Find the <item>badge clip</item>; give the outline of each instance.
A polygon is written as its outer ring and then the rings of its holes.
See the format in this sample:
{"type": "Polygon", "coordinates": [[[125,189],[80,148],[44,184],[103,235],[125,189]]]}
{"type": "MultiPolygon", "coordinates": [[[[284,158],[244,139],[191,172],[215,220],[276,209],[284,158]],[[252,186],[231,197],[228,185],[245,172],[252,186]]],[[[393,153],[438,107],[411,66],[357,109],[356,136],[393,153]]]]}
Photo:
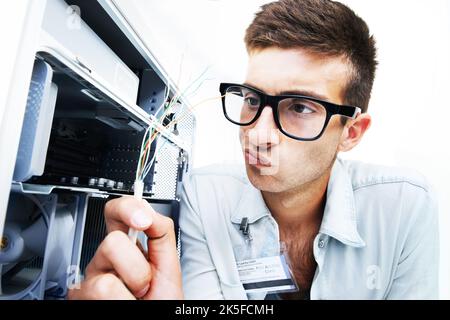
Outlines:
{"type": "Polygon", "coordinates": [[[243,234],[246,239],[246,241],[252,241],[253,239],[250,233],[248,219],[248,217],[243,217],[240,224],[240,230],[243,234]]]}

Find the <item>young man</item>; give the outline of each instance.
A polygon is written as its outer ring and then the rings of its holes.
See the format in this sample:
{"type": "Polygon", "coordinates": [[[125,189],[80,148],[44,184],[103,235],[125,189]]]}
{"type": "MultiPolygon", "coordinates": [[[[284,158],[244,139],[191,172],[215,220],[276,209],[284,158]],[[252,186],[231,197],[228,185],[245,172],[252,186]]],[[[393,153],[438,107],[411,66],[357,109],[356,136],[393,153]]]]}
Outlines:
{"type": "MultiPolygon", "coordinates": [[[[249,55],[249,64],[245,84],[221,84],[224,113],[228,120],[241,126],[240,135],[246,167],[212,167],[195,171],[185,184],[180,219],[182,246],[181,264],[184,297],[190,299],[389,299],[436,298],[438,294],[438,227],[436,202],[425,179],[412,171],[340,160],[338,154],[352,149],[359,143],[372,122],[367,110],[377,63],[375,44],[364,21],[343,4],[326,0],[280,0],[263,6],[248,29],[245,40],[249,55]],[[246,275],[238,265],[280,256],[282,247],[288,258],[293,280],[299,286],[296,292],[268,294],[264,291],[250,291],[249,286],[241,284],[246,275]]],[[[70,295],[75,298],[112,298],[116,297],[179,298],[183,297],[170,222],[129,198],[112,201],[106,211],[109,230],[118,230],[109,235],[94,258],[81,289],[70,295]],[[139,227],[150,235],[150,253],[147,259],[129,242],[125,234],[128,226],[139,227]],[[153,215],[153,224],[147,229],[150,222],[144,218],[153,215]],[[142,210],[133,210],[131,206],[139,206],[142,210]]],[[[272,291],[262,276],[255,286],[267,286],[272,291]]],[[[273,267],[260,262],[265,271],[273,267]]]]}

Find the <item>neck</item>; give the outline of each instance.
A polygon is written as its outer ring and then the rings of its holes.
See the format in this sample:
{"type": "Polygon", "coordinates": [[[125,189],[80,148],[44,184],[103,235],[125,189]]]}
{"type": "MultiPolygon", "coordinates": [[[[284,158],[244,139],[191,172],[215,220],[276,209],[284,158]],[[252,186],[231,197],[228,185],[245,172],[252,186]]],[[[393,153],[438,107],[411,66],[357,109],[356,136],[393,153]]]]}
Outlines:
{"type": "Polygon", "coordinates": [[[268,208],[280,227],[280,232],[283,234],[290,230],[297,232],[301,229],[305,228],[310,229],[318,229],[322,219],[326,198],[327,187],[331,172],[331,168],[320,177],[306,184],[287,191],[276,193],[267,192],[263,191],[262,194],[268,208]]]}

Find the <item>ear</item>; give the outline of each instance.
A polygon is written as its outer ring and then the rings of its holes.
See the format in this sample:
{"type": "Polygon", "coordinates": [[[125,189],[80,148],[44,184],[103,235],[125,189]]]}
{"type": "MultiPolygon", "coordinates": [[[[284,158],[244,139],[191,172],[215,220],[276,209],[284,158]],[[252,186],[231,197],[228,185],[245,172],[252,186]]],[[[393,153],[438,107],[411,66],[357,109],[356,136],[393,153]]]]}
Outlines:
{"type": "Polygon", "coordinates": [[[349,151],[358,145],[366,131],[370,128],[371,124],[371,115],[364,113],[359,115],[356,119],[352,119],[347,122],[342,133],[339,145],[338,150],[344,152],[349,151]]]}

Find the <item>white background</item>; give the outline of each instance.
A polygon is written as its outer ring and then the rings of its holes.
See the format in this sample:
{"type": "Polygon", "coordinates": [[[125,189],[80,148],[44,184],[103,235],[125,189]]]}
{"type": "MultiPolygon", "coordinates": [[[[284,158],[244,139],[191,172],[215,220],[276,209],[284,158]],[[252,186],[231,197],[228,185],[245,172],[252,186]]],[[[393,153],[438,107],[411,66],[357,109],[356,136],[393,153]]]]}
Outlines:
{"type": "MultiPolygon", "coordinates": [[[[345,0],[368,24],[378,43],[380,63],[369,111],[373,118],[373,125],[361,144],[354,151],[341,156],[383,164],[398,165],[416,168],[427,176],[439,194],[440,203],[441,249],[441,298],[450,299],[450,220],[448,214],[450,210],[450,174],[449,129],[450,105],[447,94],[450,90],[450,1],[441,0],[423,1],[413,0],[379,1],[345,0]]],[[[245,73],[246,63],[246,54],[243,42],[244,32],[260,4],[269,1],[211,0],[115,0],[174,80],[180,79],[179,84],[182,89],[209,66],[206,80],[195,95],[188,96],[192,105],[204,99],[218,96],[218,83],[224,81],[242,81],[245,73]]],[[[197,127],[194,166],[242,161],[238,142],[237,129],[225,121],[221,112],[219,99],[196,107],[197,127]]],[[[10,75],[13,49],[17,44],[18,32],[14,32],[20,24],[21,0],[4,6],[0,21],[2,43],[12,44],[11,51],[1,48],[0,57],[2,72],[10,75]]],[[[0,98],[0,121],[6,90],[8,77],[3,73],[0,98]]]]}

